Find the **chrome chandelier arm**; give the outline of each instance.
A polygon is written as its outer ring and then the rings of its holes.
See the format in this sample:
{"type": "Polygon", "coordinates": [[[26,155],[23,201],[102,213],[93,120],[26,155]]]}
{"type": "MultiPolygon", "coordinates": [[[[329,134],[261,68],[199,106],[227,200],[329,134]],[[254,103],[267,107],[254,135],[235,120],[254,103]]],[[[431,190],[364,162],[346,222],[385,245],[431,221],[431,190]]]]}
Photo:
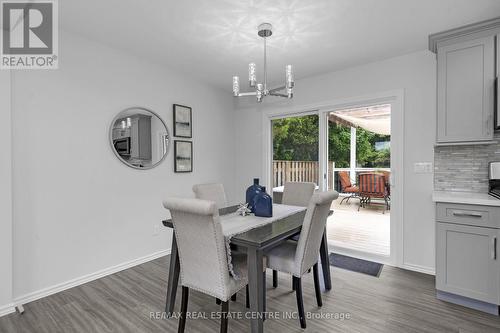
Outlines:
{"type": "Polygon", "coordinates": [[[282,86],[278,86],[280,87],[273,88],[269,90],[269,94],[272,95],[274,93],[285,89],[287,87],[284,85],[282,86]]]}
{"type": "Polygon", "coordinates": [[[257,94],[257,92],[255,91],[253,92],[246,92],[238,93],[237,97],[252,96],[256,96],[257,94]]]}
{"type": "Polygon", "coordinates": [[[271,92],[273,93],[269,92],[269,95],[273,96],[277,96],[287,98],[289,98],[288,95],[281,93],[271,92]]]}

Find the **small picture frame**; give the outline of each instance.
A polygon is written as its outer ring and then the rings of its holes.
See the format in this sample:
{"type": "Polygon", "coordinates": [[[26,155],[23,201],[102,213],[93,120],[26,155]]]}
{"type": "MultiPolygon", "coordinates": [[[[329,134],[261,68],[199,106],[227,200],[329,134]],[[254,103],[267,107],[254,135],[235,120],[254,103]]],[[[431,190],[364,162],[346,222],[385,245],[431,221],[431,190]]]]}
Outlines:
{"type": "Polygon", "coordinates": [[[175,157],[174,166],[174,171],[177,173],[184,173],[193,171],[193,149],[191,141],[178,140],[174,140],[174,159],[175,157]]]}
{"type": "Polygon", "coordinates": [[[174,132],[174,136],[177,137],[188,138],[192,138],[192,111],[191,107],[181,105],[177,104],[174,104],[173,107],[174,132]]]}

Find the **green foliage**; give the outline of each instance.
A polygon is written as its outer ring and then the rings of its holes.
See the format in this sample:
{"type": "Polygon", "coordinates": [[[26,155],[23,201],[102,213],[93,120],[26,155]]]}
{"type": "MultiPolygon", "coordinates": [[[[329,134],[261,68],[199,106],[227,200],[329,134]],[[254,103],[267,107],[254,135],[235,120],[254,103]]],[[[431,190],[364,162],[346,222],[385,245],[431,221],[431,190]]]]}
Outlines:
{"type": "MultiPolygon", "coordinates": [[[[274,160],[318,161],[318,137],[319,131],[318,116],[313,115],[309,116],[297,117],[273,120],[273,136],[274,160]]],[[[357,167],[371,167],[375,168],[390,167],[390,148],[375,150],[375,142],[390,142],[390,136],[386,135],[381,135],[370,132],[361,128],[357,128],[357,167]]],[[[349,127],[333,123],[329,123],[329,141],[328,148],[329,160],[335,162],[335,167],[340,168],[345,168],[349,167],[350,161],[350,142],[351,132],[349,127]]]]}
{"type": "Polygon", "coordinates": [[[279,160],[312,161],[318,161],[318,141],[319,131],[318,116],[312,114],[311,116],[295,117],[283,119],[278,119],[273,121],[273,137],[274,159],[279,160]]]}
{"type": "Polygon", "coordinates": [[[358,167],[366,167],[375,168],[390,167],[390,149],[375,150],[375,142],[385,142],[390,141],[390,135],[380,135],[366,130],[361,128],[357,128],[357,139],[356,156],[358,167]]]}
{"type": "Polygon", "coordinates": [[[350,163],[350,140],[351,134],[350,127],[340,125],[333,123],[329,123],[329,136],[328,153],[329,161],[335,161],[335,168],[348,168],[350,163]]]}

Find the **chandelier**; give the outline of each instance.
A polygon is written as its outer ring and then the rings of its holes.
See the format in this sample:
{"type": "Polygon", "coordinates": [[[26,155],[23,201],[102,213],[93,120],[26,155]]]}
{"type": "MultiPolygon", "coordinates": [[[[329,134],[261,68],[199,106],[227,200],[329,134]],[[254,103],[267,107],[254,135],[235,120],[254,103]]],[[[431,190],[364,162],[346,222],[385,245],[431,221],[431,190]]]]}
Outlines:
{"type": "Polygon", "coordinates": [[[256,63],[250,63],[248,68],[249,78],[249,86],[256,89],[252,92],[240,92],[239,76],[233,76],[233,96],[235,97],[256,96],[257,102],[261,102],[266,95],[283,97],[289,99],[293,98],[293,91],[294,83],[292,65],[287,65],[285,68],[285,85],[270,89],[267,86],[267,64],[266,41],[272,34],[272,25],[269,23],[263,23],[258,26],[258,35],[264,39],[264,78],[263,83],[257,83],[256,72],[256,63]],[[285,90],[284,93],[280,91],[285,90]]]}

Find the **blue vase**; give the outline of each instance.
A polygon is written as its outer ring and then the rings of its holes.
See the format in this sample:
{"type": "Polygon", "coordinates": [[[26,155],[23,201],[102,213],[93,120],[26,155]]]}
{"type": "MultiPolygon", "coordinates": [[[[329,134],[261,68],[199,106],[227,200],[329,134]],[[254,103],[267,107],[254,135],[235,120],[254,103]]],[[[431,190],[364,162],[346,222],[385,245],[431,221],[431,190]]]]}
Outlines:
{"type": "Polygon", "coordinates": [[[271,196],[266,193],[266,188],[262,186],[262,192],[258,193],[254,198],[253,204],[255,217],[256,216],[261,217],[272,217],[272,200],[271,196]]]}
{"type": "Polygon", "coordinates": [[[259,184],[259,180],[258,178],[254,178],[254,184],[247,188],[246,193],[246,203],[248,203],[248,208],[252,211],[250,212],[254,212],[254,208],[253,205],[254,201],[254,197],[263,191],[261,186],[259,184]]]}

